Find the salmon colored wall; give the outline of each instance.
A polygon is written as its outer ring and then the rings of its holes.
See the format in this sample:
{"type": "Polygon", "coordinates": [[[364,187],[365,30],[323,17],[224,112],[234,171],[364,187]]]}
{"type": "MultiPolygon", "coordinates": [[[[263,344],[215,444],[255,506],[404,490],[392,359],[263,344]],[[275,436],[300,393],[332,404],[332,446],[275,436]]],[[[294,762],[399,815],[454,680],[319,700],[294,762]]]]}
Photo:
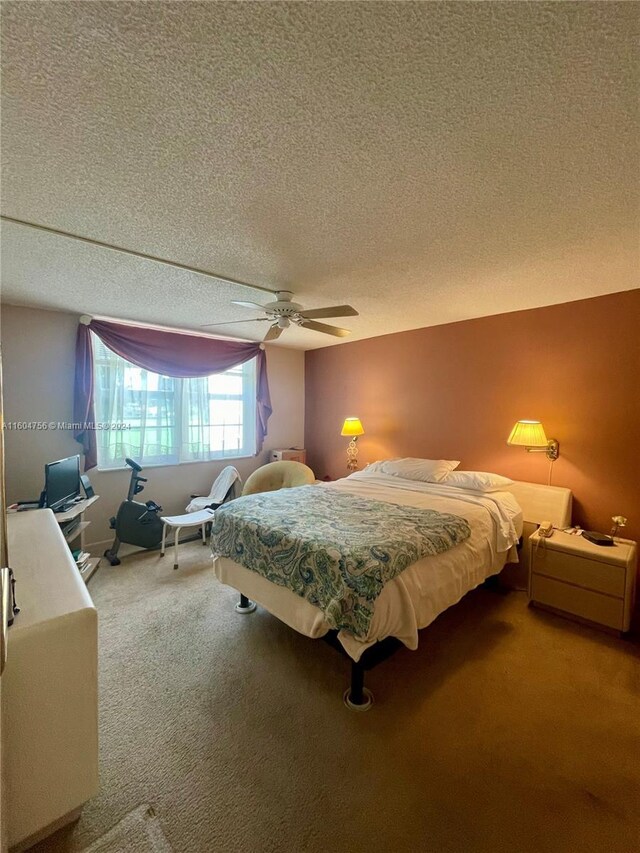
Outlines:
{"type": "Polygon", "coordinates": [[[360,467],[374,460],[396,456],[461,459],[461,469],[491,471],[525,481],[546,483],[549,463],[544,454],[505,445],[515,420],[529,418],[541,419],[547,435],[560,442],[560,457],[554,466],[552,484],[570,487],[574,494],[574,521],[585,527],[609,532],[611,515],[624,514],[630,521],[624,535],[640,540],[640,289],[591,299],[421,329],[306,352],[306,457],[319,478],[346,476],[346,439],[339,434],[345,416],[360,416],[366,433],[358,441],[360,467]]]}

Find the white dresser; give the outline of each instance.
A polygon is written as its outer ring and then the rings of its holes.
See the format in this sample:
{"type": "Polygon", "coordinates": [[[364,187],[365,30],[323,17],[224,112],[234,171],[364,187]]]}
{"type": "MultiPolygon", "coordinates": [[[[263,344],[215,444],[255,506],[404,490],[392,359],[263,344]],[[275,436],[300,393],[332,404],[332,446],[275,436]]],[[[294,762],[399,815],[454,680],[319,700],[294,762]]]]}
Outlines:
{"type": "Polygon", "coordinates": [[[8,633],[7,663],[3,678],[2,702],[8,845],[22,849],[77,817],[82,806],[98,790],[97,613],[52,511],[43,509],[8,516],[9,560],[16,576],[16,602],[21,609],[8,633]]]}

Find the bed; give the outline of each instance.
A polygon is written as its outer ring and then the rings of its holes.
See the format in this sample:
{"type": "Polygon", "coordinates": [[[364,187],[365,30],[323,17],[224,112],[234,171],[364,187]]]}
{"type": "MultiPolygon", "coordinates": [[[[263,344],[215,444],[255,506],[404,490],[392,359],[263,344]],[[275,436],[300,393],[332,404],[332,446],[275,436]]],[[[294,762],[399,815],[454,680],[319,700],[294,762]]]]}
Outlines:
{"type": "MultiPolygon", "coordinates": [[[[220,519],[212,534],[215,573],[220,581],[240,592],[239,613],[250,613],[257,603],[295,630],[311,638],[324,638],[352,660],[352,682],[344,697],[347,706],[359,710],[369,708],[373,697],[364,686],[364,672],[385,658],[400,645],[417,649],[419,630],[430,624],[442,612],[459,601],[466,593],[502,570],[506,562],[518,563],[517,543],[543,519],[551,519],[558,527],[570,524],[571,492],[566,489],[517,482],[492,492],[478,492],[440,483],[423,482],[387,474],[373,467],[337,481],[292,489],[276,498],[287,511],[270,530],[260,515],[260,507],[241,499],[225,506],[225,512],[235,512],[235,518],[220,519]],[[292,540],[276,536],[275,529],[295,528],[307,502],[318,518],[325,515],[330,522],[331,534],[348,538],[347,529],[363,514],[374,520],[373,510],[386,509],[392,527],[404,535],[394,517],[432,514],[452,535],[440,550],[442,535],[437,536],[438,548],[424,546],[418,559],[406,558],[409,564],[384,583],[364,620],[353,622],[353,601],[343,615],[317,601],[300,582],[306,564],[302,558],[294,566],[292,540]],[[260,554],[252,552],[244,537],[250,535],[245,526],[255,521],[267,549],[260,554]],[[296,575],[298,586],[291,587],[287,574],[296,575]],[[450,518],[462,523],[452,528],[450,518]],[[228,525],[224,536],[223,519],[228,525]]],[[[274,497],[265,496],[263,506],[275,507],[274,497]]]]}

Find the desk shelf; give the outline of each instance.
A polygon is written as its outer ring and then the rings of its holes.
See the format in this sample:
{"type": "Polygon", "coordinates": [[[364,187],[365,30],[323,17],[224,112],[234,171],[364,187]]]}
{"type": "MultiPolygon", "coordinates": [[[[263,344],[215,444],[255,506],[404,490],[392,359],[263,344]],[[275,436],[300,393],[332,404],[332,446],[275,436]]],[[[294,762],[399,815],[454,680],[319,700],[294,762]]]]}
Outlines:
{"type": "Polygon", "coordinates": [[[98,568],[99,567],[101,558],[99,557],[93,557],[88,560],[86,565],[85,565],[84,569],[79,569],[80,574],[86,584],[98,568]]]}
{"type": "MultiPolygon", "coordinates": [[[[80,517],[80,522],[71,530],[68,533],[63,531],[64,538],[71,549],[72,543],[79,538],[79,544],[82,551],[86,550],[85,541],[85,532],[91,522],[84,520],[83,516],[87,509],[91,506],[99,499],[99,495],[95,495],[90,498],[75,503],[71,508],[64,512],[54,514],[55,519],[61,528],[80,517]]],[[[92,557],[82,571],[77,566],[79,573],[86,584],[98,568],[100,563],[100,557],[92,557]]]]}
{"type": "Polygon", "coordinates": [[[99,495],[95,495],[90,498],[79,501],[76,503],[69,509],[64,512],[54,513],[54,515],[59,524],[74,520],[77,516],[82,514],[99,499],[99,495]]]}
{"type": "Polygon", "coordinates": [[[90,522],[86,521],[82,521],[70,532],[64,534],[66,542],[69,544],[79,536],[83,533],[90,524],[90,522]]]}

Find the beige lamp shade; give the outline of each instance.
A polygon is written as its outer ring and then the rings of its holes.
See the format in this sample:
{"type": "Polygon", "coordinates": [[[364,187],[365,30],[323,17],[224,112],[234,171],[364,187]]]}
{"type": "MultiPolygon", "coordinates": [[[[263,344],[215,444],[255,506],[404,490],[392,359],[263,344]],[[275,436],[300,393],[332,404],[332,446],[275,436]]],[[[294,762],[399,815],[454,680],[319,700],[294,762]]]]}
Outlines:
{"type": "Polygon", "coordinates": [[[536,420],[519,420],[514,426],[507,440],[507,445],[515,445],[529,447],[547,447],[548,441],[541,422],[536,420]]]}
{"type": "Polygon", "coordinates": [[[341,432],[341,436],[358,436],[364,434],[364,430],[359,418],[355,417],[350,417],[345,419],[341,432]]]}

